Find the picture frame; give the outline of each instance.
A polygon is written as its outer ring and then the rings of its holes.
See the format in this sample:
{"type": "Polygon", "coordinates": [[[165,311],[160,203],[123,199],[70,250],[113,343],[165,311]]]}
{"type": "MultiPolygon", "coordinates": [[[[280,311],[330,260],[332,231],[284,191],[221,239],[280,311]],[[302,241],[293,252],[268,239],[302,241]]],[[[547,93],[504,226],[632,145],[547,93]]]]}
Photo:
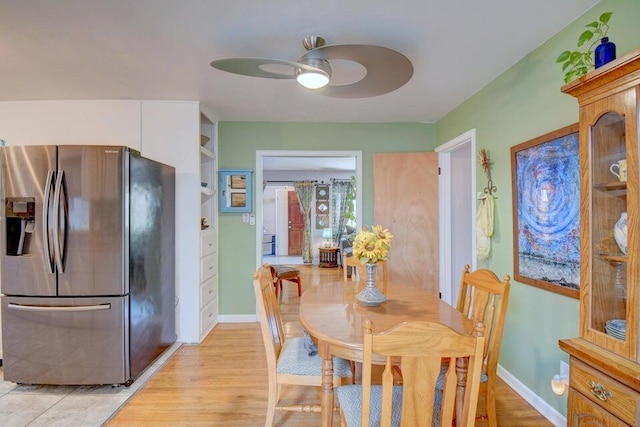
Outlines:
{"type": "Polygon", "coordinates": [[[580,175],[578,122],[511,147],[514,278],[520,282],[573,298],[579,298],[580,268],[580,175]]]}
{"type": "Polygon", "coordinates": [[[250,213],[252,210],[252,175],[253,171],[248,169],[221,169],[219,172],[219,209],[221,213],[250,213]]]}
{"type": "Polygon", "coordinates": [[[328,215],[330,210],[329,203],[328,201],[316,201],[316,214],[319,215],[328,215]]]}
{"type": "Polygon", "coordinates": [[[230,188],[233,189],[246,189],[246,175],[244,174],[238,174],[236,175],[230,175],[230,188]]]}
{"type": "Polygon", "coordinates": [[[316,215],[316,229],[323,229],[329,226],[329,216],[327,215],[316,215]]]}
{"type": "Polygon", "coordinates": [[[231,207],[241,208],[246,206],[246,193],[231,193],[231,207]]]}
{"type": "Polygon", "coordinates": [[[316,200],[319,201],[328,201],[329,199],[329,185],[327,184],[317,184],[315,189],[316,193],[316,200]]]}

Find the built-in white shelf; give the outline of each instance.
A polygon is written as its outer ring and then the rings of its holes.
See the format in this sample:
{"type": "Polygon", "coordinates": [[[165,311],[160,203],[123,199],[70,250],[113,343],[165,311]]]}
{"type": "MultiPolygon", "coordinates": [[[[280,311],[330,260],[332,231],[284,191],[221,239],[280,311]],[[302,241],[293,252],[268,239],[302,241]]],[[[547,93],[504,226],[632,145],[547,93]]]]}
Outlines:
{"type": "Polygon", "coordinates": [[[202,195],[208,196],[210,197],[215,195],[216,194],[216,190],[208,187],[205,187],[201,186],[201,191],[202,195]]]}
{"type": "Polygon", "coordinates": [[[206,148],[201,146],[200,149],[200,153],[205,156],[211,158],[209,159],[215,160],[215,154],[206,148]]]}

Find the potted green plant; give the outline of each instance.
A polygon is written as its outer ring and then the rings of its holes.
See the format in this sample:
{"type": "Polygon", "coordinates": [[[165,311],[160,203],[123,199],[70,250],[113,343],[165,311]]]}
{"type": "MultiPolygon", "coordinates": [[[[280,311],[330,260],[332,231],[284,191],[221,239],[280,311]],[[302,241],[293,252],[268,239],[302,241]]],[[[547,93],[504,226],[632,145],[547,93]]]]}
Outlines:
{"type": "Polygon", "coordinates": [[[564,82],[567,83],[585,74],[594,67],[594,50],[598,42],[605,37],[609,29],[608,23],[612,17],[612,12],[605,12],[600,16],[598,21],[591,22],[585,25],[586,29],[578,38],[577,47],[588,46],[585,52],[577,51],[565,51],[560,54],[556,60],[556,63],[562,63],[562,70],[564,73],[564,82]]]}
{"type": "Polygon", "coordinates": [[[355,200],[356,202],[356,183],[355,176],[350,176],[352,186],[350,190],[346,196],[346,210],[344,216],[347,221],[347,225],[355,227],[356,223],[355,200]]]}

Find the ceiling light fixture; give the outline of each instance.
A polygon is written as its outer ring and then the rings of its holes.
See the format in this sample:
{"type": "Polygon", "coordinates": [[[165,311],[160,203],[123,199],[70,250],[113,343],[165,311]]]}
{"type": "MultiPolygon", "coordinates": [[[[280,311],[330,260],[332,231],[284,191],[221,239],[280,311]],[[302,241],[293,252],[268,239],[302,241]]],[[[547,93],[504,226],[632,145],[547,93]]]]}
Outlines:
{"type": "Polygon", "coordinates": [[[363,44],[344,44],[325,46],[325,40],[319,36],[307,36],[302,42],[307,52],[297,61],[273,58],[247,57],[219,59],[211,62],[211,66],[222,71],[249,76],[274,79],[296,79],[301,86],[312,89],[313,93],[336,98],[362,98],[382,95],[397,90],[410,80],[413,74],[413,66],[408,58],[396,51],[385,47],[363,44]],[[345,73],[344,67],[336,67],[337,79],[331,80],[333,71],[330,64],[333,60],[354,62],[366,71],[358,80],[344,84],[349,73],[345,73]],[[278,71],[282,71],[280,67],[291,67],[291,71],[277,72],[264,67],[278,66],[278,71]]]}
{"type": "Polygon", "coordinates": [[[309,69],[295,68],[295,75],[298,83],[308,89],[318,89],[324,87],[329,83],[331,76],[331,68],[327,60],[309,58],[307,59],[301,59],[299,63],[315,68],[313,69],[309,69]]]}

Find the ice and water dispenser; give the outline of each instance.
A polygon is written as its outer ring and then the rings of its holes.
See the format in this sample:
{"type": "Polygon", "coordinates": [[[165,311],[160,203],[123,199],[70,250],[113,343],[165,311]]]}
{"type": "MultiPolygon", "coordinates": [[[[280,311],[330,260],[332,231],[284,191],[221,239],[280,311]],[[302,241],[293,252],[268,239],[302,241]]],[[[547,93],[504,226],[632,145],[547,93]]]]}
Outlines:
{"type": "Polygon", "coordinates": [[[6,200],[5,210],[6,226],[6,247],[7,255],[15,256],[28,255],[33,234],[35,230],[35,197],[8,197],[6,200]]]}

